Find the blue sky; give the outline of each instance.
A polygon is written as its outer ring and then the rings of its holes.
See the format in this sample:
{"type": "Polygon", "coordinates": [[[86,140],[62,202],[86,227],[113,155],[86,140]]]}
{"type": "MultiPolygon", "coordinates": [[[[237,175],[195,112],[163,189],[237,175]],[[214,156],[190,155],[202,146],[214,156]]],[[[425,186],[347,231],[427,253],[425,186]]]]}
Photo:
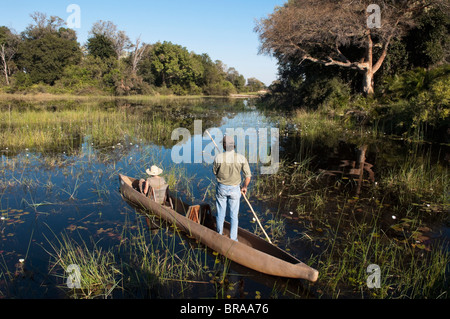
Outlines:
{"type": "Polygon", "coordinates": [[[36,11],[58,16],[66,21],[70,15],[66,9],[71,4],[78,4],[81,9],[81,28],[76,29],[79,42],[84,45],[93,23],[99,20],[111,21],[117,25],[119,30],[124,30],[133,42],[140,35],[142,41],[148,43],[154,43],[158,41],[169,41],[184,46],[189,50],[199,54],[206,53],[214,60],[221,60],[229,67],[234,67],[247,78],[255,77],[269,85],[276,78],[277,70],[276,59],[266,56],[258,55],[259,40],[257,34],[253,31],[255,24],[255,20],[264,17],[273,12],[274,8],[283,4],[287,0],[167,0],[163,1],[147,0],[125,0],[121,1],[113,0],[106,1],[92,0],[21,0],[3,1],[0,16],[0,23],[21,33],[32,21],[30,14],[36,11]]]}

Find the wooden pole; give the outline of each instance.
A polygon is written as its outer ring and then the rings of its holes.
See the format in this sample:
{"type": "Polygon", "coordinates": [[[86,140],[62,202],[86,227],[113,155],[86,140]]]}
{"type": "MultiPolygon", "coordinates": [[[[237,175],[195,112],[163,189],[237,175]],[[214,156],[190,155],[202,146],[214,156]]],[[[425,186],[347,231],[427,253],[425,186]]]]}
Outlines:
{"type": "MultiPolygon", "coordinates": [[[[249,201],[244,193],[241,192],[245,200],[249,206],[255,218],[259,225],[266,237],[270,244],[271,243],[272,245],[272,242],[263,227],[257,215],[249,201]]],[[[206,132],[213,142],[218,151],[220,152],[220,150],[209,132],[209,131],[206,130],[206,132]]]]}
{"type": "Polygon", "coordinates": [[[272,242],[264,229],[264,227],[262,226],[260,221],[258,217],[257,216],[256,212],[254,211],[252,206],[244,193],[242,193],[243,196],[250,208],[253,214],[259,225],[266,237],[270,244],[271,243],[272,245],[272,242]]]}
{"type": "Polygon", "coordinates": [[[206,132],[211,139],[215,146],[219,152],[219,153],[221,152],[218,146],[212,137],[208,130],[206,130],[206,132]]]}

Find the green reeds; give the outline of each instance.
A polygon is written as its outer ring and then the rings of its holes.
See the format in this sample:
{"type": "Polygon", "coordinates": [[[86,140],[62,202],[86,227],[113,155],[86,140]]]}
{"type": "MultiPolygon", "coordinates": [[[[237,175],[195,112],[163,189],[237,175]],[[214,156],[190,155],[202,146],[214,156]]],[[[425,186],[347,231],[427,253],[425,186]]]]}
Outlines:
{"type": "Polygon", "coordinates": [[[427,250],[418,248],[409,237],[392,238],[375,225],[364,224],[360,225],[353,224],[352,231],[337,235],[340,230],[336,229],[336,235],[327,248],[321,255],[315,257],[320,275],[320,298],[336,298],[357,295],[361,298],[406,298],[411,299],[420,298],[448,298],[449,291],[447,278],[449,270],[450,256],[445,245],[437,244],[427,250]],[[380,287],[370,287],[367,283],[369,276],[368,269],[369,265],[378,265],[380,269],[380,287]]]}
{"type": "Polygon", "coordinates": [[[38,106],[28,107],[24,109],[17,106],[0,109],[0,149],[9,154],[28,149],[34,152],[42,152],[58,150],[64,150],[67,154],[78,150],[85,141],[83,137],[89,137],[90,141],[97,149],[102,147],[115,145],[123,141],[125,137],[133,141],[158,139],[163,141],[170,140],[171,127],[163,117],[150,117],[142,112],[131,111],[126,108],[106,108],[98,104],[87,102],[74,108],[67,106],[55,106],[55,110],[51,110],[48,106],[38,106]]]}
{"type": "Polygon", "coordinates": [[[319,280],[314,289],[320,298],[339,298],[343,297],[370,298],[448,298],[449,291],[448,278],[450,259],[447,243],[429,239],[427,217],[435,221],[438,216],[446,217],[445,213],[448,209],[448,194],[449,186],[448,169],[438,163],[432,163],[430,156],[417,151],[412,153],[405,160],[377,173],[377,183],[365,188],[361,196],[355,196],[351,179],[338,176],[327,180],[325,175],[312,169],[313,158],[304,153],[300,155],[301,161],[292,163],[282,160],[278,174],[259,177],[254,190],[260,199],[278,202],[281,213],[289,219],[298,218],[305,244],[313,247],[312,257],[306,263],[318,269],[320,274],[319,280]],[[381,270],[381,288],[370,289],[367,284],[368,266],[373,264],[379,265],[381,270]]]}
{"type": "Polygon", "coordinates": [[[388,169],[382,176],[380,180],[380,185],[386,193],[390,193],[397,197],[400,205],[408,205],[422,203],[445,205],[448,210],[449,200],[448,196],[450,189],[450,175],[447,167],[438,163],[433,164],[429,155],[410,154],[396,167],[388,169]]]}
{"type": "Polygon", "coordinates": [[[71,297],[87,299],[98,298],[111,298],[115,293],[124,296],[145,296],[147,291],[151,290],[154,297],[162,297],[169,293],[172,297],[182,296],[184,291],[192,284],[202,284],[209,283],[202,280],[209,268],[206,256],[206,248],[199,246],[192,245],[174,229],[162,228],[155,232],[148,233],[143,224],[141,222],[131,231],[125,227],[121,235],[121,241],[119,245],[105,250],[94,242],[88,243],[81,239],[81,243],[76,242],[66,234],[62,234],[56,237],[56,240],[48,240],[51,250],[47,251],[52,260],[50,272],[55,274],[62,282],[60,287],[68,293],[71,297]],[[70,275],[66,271],[72,265],[76,265],[80,271],[80,289],[71,289],[66,285],[70,275]]]}
{"type": "Polygon", "coordinates": [[[128,240],[124,240],[120,247],[123,256],[126,256],[122,262],[124,268],[123,272],[128,276],[127,281],[131,285],[135,287],[156,287],[160,285],[166,285],[171,282],[188,283],[197,279],[202,275],[205,270],[205,248],[192,246],[175,230],[170,230],[166,228],[159,228],[159,230],[150,234],[145,233],[142,223],[133,235],[124,235],[128,240]]]}
{"type": "Polygon", "coordinates": [[[73,298],[93,299],[94,298],[109,298],[122,281],[122,274],[111,249],[105,251],[94,242],[88,245],[83,239],[81,243],[77,243],[66,234],[61,234],[59,238],[56,236],[56,241],[52,240],[47,240],[53,251],[47,251],[54,262],[49,272],[59,269],[57,276],[63,279],[63,283],[61,284],[61,288],[69,290],[73,298]],[[75,274],[79,281],[79,287],[73,287],[67,282],[70,277],[67,272],[72,264],[79,268],[79,274],[75,274]]]}

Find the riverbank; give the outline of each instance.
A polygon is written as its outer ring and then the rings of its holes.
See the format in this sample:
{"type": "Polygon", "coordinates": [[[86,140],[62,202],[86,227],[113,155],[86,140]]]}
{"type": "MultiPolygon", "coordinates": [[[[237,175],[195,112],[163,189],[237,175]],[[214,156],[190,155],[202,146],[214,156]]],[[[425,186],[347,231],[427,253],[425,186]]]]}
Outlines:
{"type": "Polygon", "coordinates": [[[428,69],[419,68],[390,77],[378,86],[376,91],[373,95],[367,96],[353,92],[348,85],[335,81],[327,87],[318,86],[312,87],[306,85],[299,89],[289,91],[282,88],[275,88],[262,99],[267,108],[272,110],[287,111],[307,110],[307,112],[319,112],[335,118],[341,118],[343,123],[355,123],[355,127],[367,127],[382,134],[399,136],[406,139],[417,141],[437,142],[450,144],[450,86],[450,65],[444,65],[439,67],[428,69]]]}
{"type": "Polygon", "coordinates": [[[171,95],[135,95],[125,96],[103,95],[83,95],[61,94],[40,93],[22,94],[18,94],[0,93],[0,101],[18,101],[41,102],[60,100],[96,101],[130,100],[135,101],[153,101],[170,99],[177,100],[189,99],[226,98],[255,98],[259,95],[239,95],[239,94],[227,96],[190,95],[183,96],[171,95]]]}
{"type": "Polygon", "coordinates": [[[193,99],[200,99],[198,98],[207,99],[227,98],[236,99],[252,99],[259,98],[267,94],[267,91],[224,95],[181,95],[135,95],[121,96],[109,95],[85,95],[63,94],[41,93],[8,93],[0,92],[0,101],[18,101],[41,102],[60,100],[96,101],[126,100],[137,101],[152,101],[172,99],[172,100],[193,99]]]}

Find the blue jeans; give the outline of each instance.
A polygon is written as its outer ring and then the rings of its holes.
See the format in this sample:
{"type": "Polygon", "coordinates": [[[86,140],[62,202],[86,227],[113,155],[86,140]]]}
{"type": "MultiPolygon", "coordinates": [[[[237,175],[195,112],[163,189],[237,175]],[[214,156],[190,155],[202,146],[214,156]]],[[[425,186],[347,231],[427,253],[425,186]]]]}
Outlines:
{"type": "Polygon", "coordinates": [[[216,218],[217,228],[217,232],[222,235],[227,208],[227,206],[229,210],[231,223],[230,236],[231,239],[237,241],[238,229],[238,218],[240,202],[241,195],[240,186],[231,186],[225,185],[218,183],[216,190],[216,202],[217,214],[216,218]]]}

